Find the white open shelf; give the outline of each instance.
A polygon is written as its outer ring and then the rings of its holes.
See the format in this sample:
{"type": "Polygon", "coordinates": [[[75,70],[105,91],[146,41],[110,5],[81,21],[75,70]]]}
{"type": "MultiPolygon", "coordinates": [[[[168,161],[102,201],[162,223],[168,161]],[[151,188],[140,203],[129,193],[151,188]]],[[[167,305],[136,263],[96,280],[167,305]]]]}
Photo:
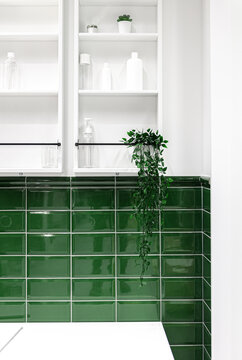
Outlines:
{"type": "Polygon", "coordinates": [[[0,41],[57,41],[58,39],[58,34],[56,33],[46,33],[22,32],[4,33],[0,32],[0,41]]]}
{"type": "Polygon", "coordinates": [[[125,174],[137,174],[137,169],[131,161],[132,151],[125,146],[112,145],[119,143],[123,137],[127,137],[127,131],[133,128],[143,130],[150,128],[156,130],[161,128],[161,95],[160,80],[162,64],[161,59],[162,12],[160,0],[75,0],[75,65],[74,69],[75,85],[74,91],[75,101],[74,151],[74,173],[83,175],[108,174],[120,173],[125,174]],[[133,51],[137,51],[144,64],[144,89],[140,91],[126,91],[126,63],[133,51]],[[94,128],[94,143],[99,145],[91,145],[93,156],[93,163],[91,168],[85,168],[83,162],[83,155],[85,151],[86,145],[75,146],[75,143],[82,143],[81,129],[85,117],[93,119],[92,124],[94,128]],[[87,53],[91,55],[93,80],[91,90],[80,90],[80,68],[79,61],[80,53],[87,53]],[[125,34],[118,33],[117,17],[123,13],[130,14],[133,20],[133,28],[131,33],[125,34]],[[101,76],[103,65],[106,61],[110,64],[112,75],[112,91],[101,91],[101,76]],[[99,33],[87,33],[87,24],[97,24],[99,33]]]}
{"type": "Polygon", "coordinates": [[[8,52],[14,52],[16,57],[18,76],[18,82],[16,89],[10,90],[4,88],[3,77],[0,78],[0,144],[0,174],[53,174],[62,172],[62,146],[56,146],[63,143],[62,129],[63,125],[63,0],[0,0],[0,40],[1,44],[0,63],[0,73],[4,70],[3,64],[8,52]],[[47,146],[51,146],[57,160],[52,168],[44,167],[43,156],[47,146]]]}
{"type": "Polygon", "coordinates": [[[110,33],[96,33],[92,34],[86,33],[80,33],[79,36],[80,41],[146,41],[157,41],[158,37],[158,33],[132,33],[128,34],[110,33]]]}

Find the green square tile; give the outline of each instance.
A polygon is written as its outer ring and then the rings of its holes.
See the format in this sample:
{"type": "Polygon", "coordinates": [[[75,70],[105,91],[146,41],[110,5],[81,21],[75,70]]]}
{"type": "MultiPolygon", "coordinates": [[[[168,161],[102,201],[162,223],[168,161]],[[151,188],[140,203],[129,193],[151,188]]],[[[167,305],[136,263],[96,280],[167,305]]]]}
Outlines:
{"type": "Polygon", "coordinates": [[[96,277],[110,277],[114,276],[114,266],[115,258],[111,256],[90,256],[86,257],[84,256],[82,257],[73,257],[72,265],[73,271],[73,277],[87,277],[91,276],[96,277]]]}
{"type": "Polygon", "coordinates": [[[25,322],[26,316],[26,306],[25,302],[9,302],[11,303],[5,302],[0,302],[0,322],[9,322],[7,323],[14,322],[14,323],[21,322],[25,322]]]}
{"type": "Polygon", "coordinates": [[[39,256],[31,257],[32,256],[28,257],[28,270],[27,268],[28,277],[38,278],[59,277],[69,277],[70,275],[70,258],[68,257],[37,257],[39,256]]]}
{"type": "Polygon", "coordinates": [[[24,210],[25,208],[25,190],[23,189],[1,189],[0,192],[0,210],[24,210]]]}
{"type": "Polygon", "coordinates": [[[73,255],[93,255],[98,254],[109,255],[114,254],[115,246],[115,235],[113,234],[73,234],[72,239],[73,248],[72,251],[73,255]]]}
{"type": "Polygon", "coordinates": [[[210,212],[210,189],[203,188],[203,209],[204,209],[209,212],[210,212]]]}
{"type": "Polygon", "coordinates": [[[138,177],[136,176],[117,176],[116,179],[116,186],[119,187],[128,187],[132,186],[133,187],[137,187],[138,182],[137,184],[138,177]]]}
{"type": "Polygon", "coordinates": [[[75,177],[71,178],[71,185],[74,187],[114,187],[115,185],[115,178],[111,176],[103,177],[91,176],[93,177],[75,177]]]}
{"type": "Polygon", "coordinates": [[[77,302],[73,302],[72,306],[72,310],[73,322],[111,322],[115,321],[115,303],[106,301],[107,302],[83,302],[79,303],[77,302]]]}
{"type": "MultiPolygon", "coordinates": [[[[117,243],[118,253],[121,254],[138,254],[139,250],[139,245],[141,238],[142,240],[142,235],[140,234],[117,234],[117,243]]],[[[159,234],[153,234],[153,235],[148,238],[148,239],[150,243],[150,253],[153,254],[159,254],[159,243],[160,239],[159,238],[159,234]]]]}
{"type": "Polygon", "coordinates": [[[168,197],[167,201],[166,208],[173,209],[201,209],[201,188],[169,188],[168,191],[168,197]]]}
{"type": "Polygon", "coordinates": [[[0,277],[25,277],[25,257],[23,256],[3,256],[5,257],[0,257],[0,265],[1,263],[0,270],[0,277]]]}
{"type": "Polygon", "coordinates": [[[203,288],[204,300],[209,307],[211,308],[211,286],[205,281],[203,281],[203,288]]]}
{"type": "Polygon", "coordinates": [[[202,302],[200,301],[170,301],[164,300],[166,301],[162,301],[162,321],[165,322],[201,322],[202,320],[202,302]]]}
{"type": "Polygon", "coordinates": [[[202,226],[201,221],[202,216],[201,215],[201,211],[199,210],[167,210],[165,211],[164,212],[164,221],[163,230],[172,232],[173,231],[201,231],[202,226]]]}
{"type": "Polygon", "coordinates": [[[201,299],[202,297],[202,280],[200,279],[188,278],[181,279],[183,278],[173,279],[168,278],[166,279],[162,279],[162,298],[165,299],[201,299]]]}
{"type": "Polygon", "coordinates": [[[115,298],[115,280],[113,279],[75,279],[74,281],[73,279],[72,296],[73,300],[114,300],[115,298]]]}
{"type": "Polygon", "coordinates": [[[24,187],[26,183],[26,178],[24,177],[20,177],[16,176],[18,177],[0,177],[0,188],[11,187],[24,187]]]}
{"type": "Polygon", "coordinates": [[[0,232],[24,232],[25,230],[25,212],[23,211],[1,211],[0,214],[0,232]]]}
{"type": "Polygon", "coordinates": [[[134,199],[133,197],[136,190],[134,189],[117,189],[116,193],[117,199],[117,209],[133,209],[134,207],[134,199]]]}
{"type": "Polygon", "coordinates": [[[208,235],[203,234],[203,253],[210,261],[211,259],[211,241],[210,237],[206,236],[208,235]]]}
{"type": "Polygon", "coordinates": [[[70,322],[70,306],[71,306],[69,302],[29,302],[28,305],[28,322],[70,322]]]}
{"type": "Polygon", "coordinates": [[[211,231],[210,226],[211,228],[210,221],[210,216],[211,218],[210,214],[204,211],[203,212],[203,231],[206,235],[211,236],[211,231]]]}
{"type": "MultiPolygon", "coordinates": [[[[119,256],[118,259],[118,276],[132,276],[139,277],[141,272],[141,261],[139,257],[129,256],[119,256]]],[[[159,276],[160,272],[160,264],[159,257],[155,256],[149,256],[149,260],[150,264],[148,269],[145,274],[145,276],[159,276]]]]}
{"type": "Polygon", "coordinates": [[[112,211],[102,211],[97,212],[93,211],[82,211],[80,212],[74,211],[72,220],[73,222],[73,232],[114,232],[114,212],[112,211]]]}
{"type": "Polygon", "coordinates": [[[167,277],[200,277],[202,274],[202,261],[201,256],[164,256],[163,255],[161,264],[162,268],[162,276],[167,277]]]}
{"type": "Polygon", "coordinates": [[[89,210],[110,209],[114,209],[114,189],[73,189],[72,192],[72,205],[74,210],[89,210]]]}
{"type": "Polygon", "coordinates": [[[160,321],[160,302],[156,301],[144,301],[146,302],[138,301],[140,302],[133,301],[128,302],[130,301],[121,302],[123,301],[118,301],[118,321],[125,322],[138,321],[136,322],[142,321],[140,322],[153,321],[160,321]]]}
{"type": "Polygon", "coordinates": [[[189,323],[183,324],[175,324],[169,323],[171,324],[163,324],[168,340],[170,345],[191,345],[202,344],[202,324],[189,323]]]}
{"type": "Polygon", "coordinates": [[[31,232],[69,232],[70,230],[70,216],[69,212],[45,211],[43,211],[35,212],[32,211],[28,213],[28,231],[31,232]]]}
{"type": "Polygon", "coordinates": [[[145,279],[141,285],[140,279],[118,279],[118,299],[121,300],[140,300],[144,299],[151,300],[155,299],[155,300],[160,298],[160,280],[158,279],[145,279]]]}
{"type": "Polygon", "coordinates": [[[209,333],[205,327],[203,328],[204,332],[203,334],[204,338],[204,346],[207,352],[210,356],[211,358],[211,334],[209,333]]]}
{"type": "Polygon", "coordinates": [[[171,347],[173,355],[175,360],[202,360],[203,350],[202,346],[174,346],[172,347],[171,347]]]}
{"type": "Polygon", "coordinates": [[[27,179],[27,183],[28,187],[69,187],[70,185],[70,178],[68,177],[64,177],[61,176],[57,177],[28,177],[27,179]]]}
{"type": "Polygon", "coordinates": [[[0,234],[0,255],[24,255],[25,253],[25,234],[10,234],[4,233],[6,234],[0,234]]]}
{"type": "Polygon", "coordinates": [[[28,254],[33,255],[66,255],[70,254],[70,235],[66,234],[28,234],[27,244],[28,250],[28,254]]]}
{"type": "Polygon", "coordinates": [[[200,233],[162,233],[162,254],[201,254],[202,252],[202,234],[200,233]]]}
{"type": "Polygon", "coordinates": [[[203,259],[203,275],[205,280],[210,284],[211,284],[211,265],[210,261],[208,261],[204,256],[203,259]]]}
{"type": "Polygon", "coordinates": [[[1,279],[3,280],[0,280],[0,299],[3,300],[25,300],[26,286],[26,281],[24,280],[17,280],[8,279],[10,280],[5,279],[1,279]]]}
{"type": "MultiPolygon", "coordinates": [[[[129,211],[117,211],[117,231],[120,232],[138,232],[142,231],[142,229],[141,224],[138,223],[135,217],[133,212],[129,211]]],[[[156,212],[156,216],[154,219],[154,224],[153,231],[158,231],[159,229],[158,223],[159,215],[158,211],[156,212]]]]}
{"type": "Polygon", "coordinates": [[[69,300],[70,298],[70,280],[64,279],[50,279],[46,280],[34,279],[28,279],[27,289],[28,293],[28,300],[69,300]]]}
{"type": "Polygon", "coordinates": [[[70,209],[70,190],[66,189],[29,189],[27,195],[27,202],[28,210],[66,210],[70,209]]]}
{"type": "Polygon", "coordinates": [[[203,304],[204,319],[204,323],[209,331],[211,332],[211,310],[205,305],[207,304],[203,304]]]}

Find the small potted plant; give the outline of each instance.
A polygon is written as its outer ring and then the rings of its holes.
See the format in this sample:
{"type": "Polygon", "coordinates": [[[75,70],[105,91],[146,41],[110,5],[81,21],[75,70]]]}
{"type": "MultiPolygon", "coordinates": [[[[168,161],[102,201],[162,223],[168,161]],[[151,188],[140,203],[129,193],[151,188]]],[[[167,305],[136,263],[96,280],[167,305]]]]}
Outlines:
{"type": "Polygon", "coordinates": [[[124,15],[126,14],[119,16],[118,21],[117,19],[119,29],[119,33],[131,33],[132,23],[132,18],[131,20],[130,15],[124,15]]]}
{"type": "Polygon", "coordinates": [[[94,25],[88,25],[87,28],[87,32],[90,33],[97,33],[98,31],[98,26],[93,24],[94,25]]]}

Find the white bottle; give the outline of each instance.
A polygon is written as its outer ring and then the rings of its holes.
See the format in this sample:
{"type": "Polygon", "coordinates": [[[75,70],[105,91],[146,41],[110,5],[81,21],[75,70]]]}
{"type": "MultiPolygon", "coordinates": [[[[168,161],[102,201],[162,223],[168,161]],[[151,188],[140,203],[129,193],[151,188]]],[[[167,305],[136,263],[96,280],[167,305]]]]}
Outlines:
{"type": "MultiPolygon", "coordinates": [[[[82,135],[83,143],[93,143],[94,141],[94,129],[91,123],[92,119],[90,118],[84,118],[84,125],[82,131],[82,135]]],[[[85,144],[84,149],[84,162],[83,166],[87,168],[91,168],[93,165],[93,146],[86,146],[85,144]]]]}
{"type": "Polygon", "coordinates": [[[45,168],[56,168],[58,167],[57,150],[56,146],[44,146],[42,150],[42,167],[45,168]]]}
{"type": "Polygon", "coordinates": [[[85,90],[91,90],[92,88],[92,73],[91,58],[90,54],[86,54],[82,53],[84,54],[80,54],[80,89],[85,90]]]}
{"type": "Polygon", "coordinates": [[[103,69],[102,72],[101,86],[101,90],[106,91],[111,91],[112,89],[112,78],[111,69],[109,63],[104,63],[103,69]]]}
{"type": "Polygon", "coordinates": [[[11,90],[16,90],[18,87],[18,78],[17,65],[16,61],[15,54],[14,52],[8,52],[7,54],[7,58],[4,63],[4,89],[11,90]]]}
{"type": "Polygon", "coordinates": [[[138,57],[138,53],[136,52],[132,52],[131,57],[127,62],[127,90],[130,91],[139,91],[143,90],[143,61],[139,58],[138,57]]]}

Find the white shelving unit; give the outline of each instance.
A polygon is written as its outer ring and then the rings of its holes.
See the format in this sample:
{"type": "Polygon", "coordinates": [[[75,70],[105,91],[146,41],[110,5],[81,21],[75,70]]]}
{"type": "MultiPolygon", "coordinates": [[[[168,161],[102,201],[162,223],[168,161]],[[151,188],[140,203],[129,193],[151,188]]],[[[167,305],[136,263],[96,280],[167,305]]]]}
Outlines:
{"type": "Polygon", "coordinates": [[[74,72],[75,76],[74,101],[75,114],[74,118],[75,124],[74,129],[74,170],[76,174],[100,174],[121,173],[130,174],[138,172],[131,162],[131,150],[126,148],[126,146],[110,145],[119,143],[130,129],[144,129],[151,128],[161,130],[162,122],[162,8],[162,0],[75,0],[75,17],[74,72]],[[126,62],[130,57],[132,51],[137,51],[144,64],[144,90],[136,92],[126,91],[126,62]],[[104,146],[98,145],[92,146],[94,154],[93,168],[84,168],[82,158],[84,146],[76,146],[80,141],[80,131],[85,117],[92,118],[95,134],[95,143],[110,143],[104,146]],[[80,53],[89,53],[92,59],[93,77],[93,90],[83,90],[79,89],[80,73],[79,61],[80,53]],[[100,77],[104,61],[110,63],[112,73],[113,91],[100,91],[100,77]],[[123,14],[130,14],[133,20],[133,32],[129,34],[118,34],[117,17],[123,14]],[[100,32],[92,34],[87,33],[86,29],[89,24],[97,24],[100,32]]]}
{"type": "Polygon", "coordinates": [[[63,119],[63,0],[0,0],[0,66],[2,71],[4,61],[9,50],[15,52],[17,61],[20,81],[16,90],[5,90],[0,79],[0,174],[53,174],[62,172],[62,146],[63,139],[62,135],[63,119]],[[56,168],[44,168],[42,160],[43,152],[47,145],[43,144],[53,144],[58,159],[56,168]],[[33,144],[31,145],[21,145],[19,144],[33,144]]]}

